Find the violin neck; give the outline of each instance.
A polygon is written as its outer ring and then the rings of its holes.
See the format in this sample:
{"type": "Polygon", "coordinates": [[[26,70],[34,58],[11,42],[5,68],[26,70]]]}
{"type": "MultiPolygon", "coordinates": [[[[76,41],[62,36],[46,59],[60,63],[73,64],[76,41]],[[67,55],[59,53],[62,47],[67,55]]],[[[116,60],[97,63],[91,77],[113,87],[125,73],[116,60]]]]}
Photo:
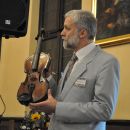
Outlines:
{"type": "Polygon", "coordinates": [[[41,50],[42,38],[43,37],[39,36],[36,50],[33,58],[32,65],[32,71],[34,71],[34,72],[38,70],[39,59],[40,57],[41,50]]]}

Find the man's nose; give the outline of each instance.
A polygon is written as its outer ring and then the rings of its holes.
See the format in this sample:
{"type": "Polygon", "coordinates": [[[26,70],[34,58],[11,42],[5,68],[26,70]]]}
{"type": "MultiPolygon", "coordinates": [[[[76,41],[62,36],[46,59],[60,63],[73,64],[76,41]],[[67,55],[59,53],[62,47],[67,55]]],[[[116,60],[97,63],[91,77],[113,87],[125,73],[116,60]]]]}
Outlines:
{"type": "Polygon", "coordinates": [[[62,30],[60,35],[63,36],[65,35],[64,28],[62,29],[64,30],[62,30]]]}

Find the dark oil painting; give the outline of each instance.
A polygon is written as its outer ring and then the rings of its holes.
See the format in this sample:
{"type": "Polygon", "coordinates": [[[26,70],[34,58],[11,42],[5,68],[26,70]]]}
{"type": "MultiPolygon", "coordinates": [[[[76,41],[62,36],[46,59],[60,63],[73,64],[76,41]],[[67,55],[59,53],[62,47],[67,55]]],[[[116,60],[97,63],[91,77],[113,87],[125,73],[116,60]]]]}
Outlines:
{"type": "Polygon", "coordinates": [[[99,40],[114,37],[123,35],[128,34],[130,34],[130,0],[97,0],[96,14],[97,22],[97,31],[96,40],[99,40]]]}

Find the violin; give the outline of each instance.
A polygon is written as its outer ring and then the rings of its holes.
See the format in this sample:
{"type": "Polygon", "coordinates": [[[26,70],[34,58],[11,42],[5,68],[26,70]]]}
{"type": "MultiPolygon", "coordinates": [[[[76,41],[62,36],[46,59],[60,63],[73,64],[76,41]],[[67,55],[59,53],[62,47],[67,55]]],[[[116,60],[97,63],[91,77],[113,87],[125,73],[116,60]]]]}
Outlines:
{"type": "Polygon", "coordinates": [[[23,105],[29,106],[27,105],[31,102],[39,102],[47,99],[47,91],[49,87],[49,86],[46,80],[46,77],[41,80],[43,72],[45,74],[45,76],[49,69],[51,61],[51,59],[50,55],[42,52],[41,52],[40,48],[41,49],[42,40],[44,40],[43,37],[43,33],[42,33],[39,35],[37,47],[34,55],[31,56],[25,60],[24,69],[25,74],[26,72],[26,77],[24,82],[22,82],[18,90],[17,95],[17,100],[23,105]]]}

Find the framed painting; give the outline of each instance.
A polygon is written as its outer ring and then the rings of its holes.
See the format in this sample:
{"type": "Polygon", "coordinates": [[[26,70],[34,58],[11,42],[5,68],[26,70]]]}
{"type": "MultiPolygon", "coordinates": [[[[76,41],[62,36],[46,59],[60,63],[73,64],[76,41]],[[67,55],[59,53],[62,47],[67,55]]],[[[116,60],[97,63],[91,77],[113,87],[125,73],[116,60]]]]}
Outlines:
{"type": "Polygon", "coordinates": [[[97,32],[96,37],[95,39],[97,44],[99,44],[103,47],[106,47],[118,45],[125,44],[130,42],[130,0],[93,0],[92,7],[92,11],[95,15],[97,19],[97,32]]]}

